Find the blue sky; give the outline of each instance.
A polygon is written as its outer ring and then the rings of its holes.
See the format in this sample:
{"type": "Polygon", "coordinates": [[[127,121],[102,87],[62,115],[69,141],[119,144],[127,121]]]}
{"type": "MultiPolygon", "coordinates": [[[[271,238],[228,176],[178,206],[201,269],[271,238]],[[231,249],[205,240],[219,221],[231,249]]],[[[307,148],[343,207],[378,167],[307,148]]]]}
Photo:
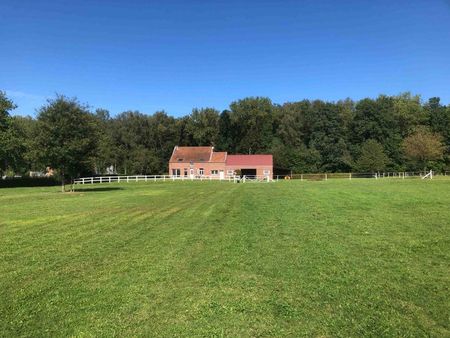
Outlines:
{"type": "Polygon", "coordinates": [[[56,93],[74,96],[96,108],[107,108],[113,115],[126,110],[139,110],[149,114],[161,109],[175,116],[186,115],[195,107],[212,106],[222,111],[234,100],[248,96],[267,96],[277,103],[299,100],[303,98],[333,100],[350,98],[374,97],[381,93],[396,94],[405,91],[421,94],[424,99],[439,95],[444,103],[450,103],[450,3],[444,0],[426,1],[201,1],[94,1],[30,1],[0,0],[0,86],[19,106],[15,114],[34,114],[36,109],[56,93]]]}

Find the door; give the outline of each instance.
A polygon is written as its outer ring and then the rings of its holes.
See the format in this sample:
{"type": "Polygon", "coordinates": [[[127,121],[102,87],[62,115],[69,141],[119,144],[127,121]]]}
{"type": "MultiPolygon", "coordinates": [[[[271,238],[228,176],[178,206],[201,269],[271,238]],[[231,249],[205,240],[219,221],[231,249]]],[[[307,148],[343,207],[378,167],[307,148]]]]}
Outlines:
{"type": "Polygon", "coordinates": [[[192,167],[190,170],[190,178],[193,179],[194,177],[194,170],[192,167]]]}
{"type": "Polygon", "coordinates": [[[223,180],[224,178],[224,170],[220,170],[219,172],[219,176],[220,180],[223,180]]]}

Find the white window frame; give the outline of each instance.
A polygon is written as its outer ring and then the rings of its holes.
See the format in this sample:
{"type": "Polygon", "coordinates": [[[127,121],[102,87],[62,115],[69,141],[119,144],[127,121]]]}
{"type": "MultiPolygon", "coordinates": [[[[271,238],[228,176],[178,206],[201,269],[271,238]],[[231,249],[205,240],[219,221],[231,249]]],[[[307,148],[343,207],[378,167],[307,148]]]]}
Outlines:
{"type": "Polygon", "coordinates": [[[198,170],[198,174],[201,176],[205,175],[204,174],[204,168],[199,168],[198,170]]]}
{"type": "Polygon", "coordinates": [[[263,175],[265,176],[269,176],[270,174],[270,170],[266,169],[264,170],[263,171],[263,175]]]}
{"type": "Polygon", "coordinates": [[[227,176],[234,176],[235,172],[234,170],[227,170],[227,176]]]}
{"type": "Polygon", "coordinates": [[[219,170],[211,170],[211,175],[218,175],[219,174],[219,170]]]}

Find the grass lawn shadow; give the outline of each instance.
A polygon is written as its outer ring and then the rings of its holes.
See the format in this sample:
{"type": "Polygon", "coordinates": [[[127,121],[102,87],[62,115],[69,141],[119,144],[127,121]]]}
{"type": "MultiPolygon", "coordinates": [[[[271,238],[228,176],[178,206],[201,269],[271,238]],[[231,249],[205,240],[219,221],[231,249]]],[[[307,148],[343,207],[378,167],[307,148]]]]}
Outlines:
{"type": "Polygon", "coordinates": [[[79,189],[75,188],[75,192],[84,192],[82,193],[89,192],[103,192],[110,191],[125,190],[121,187],[97,187],[93,188],[85,188],[79,189]]]}

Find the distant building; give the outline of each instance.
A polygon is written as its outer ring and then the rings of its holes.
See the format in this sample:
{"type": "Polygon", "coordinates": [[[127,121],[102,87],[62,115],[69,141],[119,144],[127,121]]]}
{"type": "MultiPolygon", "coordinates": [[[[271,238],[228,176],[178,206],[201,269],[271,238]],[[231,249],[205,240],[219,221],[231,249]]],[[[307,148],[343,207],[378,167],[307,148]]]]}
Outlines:
{"type": "Polygon", "coordinates": [[[230,155],[225,152],[214,152],[214,147],[183,147],[175,146],[171,157],[169,161],[169,172],[171,176],[184,177],[215,176],[221,179],[239,174],[242,176],[253,176],[268,177],[272,178],[273,172],[273,159],[272,155],[230,155]]]}

